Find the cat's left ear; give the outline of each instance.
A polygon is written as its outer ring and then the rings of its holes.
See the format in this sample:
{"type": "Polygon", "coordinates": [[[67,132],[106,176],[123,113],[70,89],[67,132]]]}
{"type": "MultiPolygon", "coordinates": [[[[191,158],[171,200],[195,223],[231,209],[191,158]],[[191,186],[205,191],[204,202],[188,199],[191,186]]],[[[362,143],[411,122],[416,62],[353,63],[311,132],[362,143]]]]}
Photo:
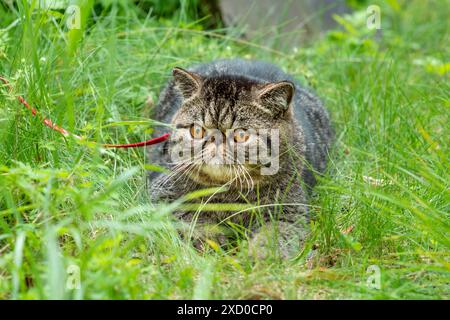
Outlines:
{"type": "Polygon", "coordinates": [[[193,72],[190,72],[181,68],[175,67],[173,70],[173,75],[176,87],[179,89],[185,99],[192,97],[200,89],[201,83],[201,76],[193,72]]]}
{"type": "Polygon", "coordinates": [[[258,96],[261,101],[265,107],[277,112],[282,112],[287,111],[292,101],[295,91],[295,87],[293,83],[288,81],[282,81],[280,82],[266,84],[261,88],[259,89],[258,96]]]}

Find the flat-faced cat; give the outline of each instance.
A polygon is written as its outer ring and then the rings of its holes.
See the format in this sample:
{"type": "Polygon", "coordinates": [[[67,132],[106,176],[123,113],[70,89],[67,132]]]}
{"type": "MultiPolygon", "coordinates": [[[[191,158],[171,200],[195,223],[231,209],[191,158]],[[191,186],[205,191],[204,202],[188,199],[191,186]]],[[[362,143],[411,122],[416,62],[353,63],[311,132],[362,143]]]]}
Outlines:
{"type": "MultiPolygon", "coordinates": [[[[154,111],[154,120],[171,124],[175,129],[169,141],[157,148],[150,148],[149,162],[168,167],[169,173],[150,173],[150,194],[153,201],[173,201],[190,192],[211,187],[225,186],[222,191],[194,201],[205,203],[235,203],[254,204],[262,218],[254,224],[255,209],[240,212],[220,211],[201,211],[196,220],[197,226],[228,221],[248,227],[251,231],[251,248],[256,249],[258,256],[263,251],[258,248],[269,245],[270,234],[275,235],[283,256],[297,252],[306,233],[308,217],[307,192],[315,183],[315,176],[325,170],[329,150],[333,135],[328,115],[319,99],[300,85],[294,78],[272,64],[259,61],[235,59],[215,61],[195,66],[186,70],[179,68],[173,69],[173,77],[162,91],[159,102],[154,111]]],[[[195,212],[184,211],[176,213],[183,220],[192,221],[195,212]]]]}

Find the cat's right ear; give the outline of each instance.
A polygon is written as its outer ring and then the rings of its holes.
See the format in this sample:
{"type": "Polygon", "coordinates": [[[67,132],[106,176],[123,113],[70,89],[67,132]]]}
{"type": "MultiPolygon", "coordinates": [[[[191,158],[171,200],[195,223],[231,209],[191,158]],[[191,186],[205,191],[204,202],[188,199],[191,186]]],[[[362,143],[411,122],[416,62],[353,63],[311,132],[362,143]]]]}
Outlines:
{"type": "Polygon", "coordinates": [[[201,77],[197,74],[193,72],[188,71],[178,67],[173,68],[173,73],[174,81],[176,86],[180,91],[184,98],[187,99],[193,96],[200,89],[201,81],[201,77]]]}
{"type": "Polygon", "coordinates": [[[277,113],[287,111],[292,102],[295,90],[295,87],[293,83],[289,81],[279,81],[281,82],[271,83],[263,85],[258,94],[258,97],[265,107],[277,113]]]}

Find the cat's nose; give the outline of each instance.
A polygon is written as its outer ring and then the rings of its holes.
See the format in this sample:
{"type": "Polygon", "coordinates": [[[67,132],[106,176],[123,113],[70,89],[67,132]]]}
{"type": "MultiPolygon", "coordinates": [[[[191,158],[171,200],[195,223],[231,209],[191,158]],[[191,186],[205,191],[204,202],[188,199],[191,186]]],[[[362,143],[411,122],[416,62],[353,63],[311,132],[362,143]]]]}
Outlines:
{"type": "Polygon", "coordinates": [[[210,135],[209,142],[219,144],[221,144],[225,142],[226,136],[223,132],[217,131],[210,135]]]}
{"type": "Polygon", "coordinates": [[[205,146],[203,153],[204,155],[204,159],[207,164],[222,165],[225,163],[225,156],[226,154],[225,149],[225,145],[223,144],[210,143],[205,146]]]}

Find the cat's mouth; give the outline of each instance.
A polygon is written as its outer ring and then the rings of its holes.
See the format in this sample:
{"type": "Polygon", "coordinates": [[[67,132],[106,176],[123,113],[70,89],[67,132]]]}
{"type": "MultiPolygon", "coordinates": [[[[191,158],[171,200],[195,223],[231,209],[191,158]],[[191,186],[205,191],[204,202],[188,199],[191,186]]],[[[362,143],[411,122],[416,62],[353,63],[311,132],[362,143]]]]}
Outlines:
{"type": "Polygon", "coordinates": [[[260,180],[260,175],[256,173],[256,167],[251,165],[233,164],[224,165],[222,164],[199,164],[196,169],[190,171],[190,178],[199,183],[205,185],[215,186],[227,184],[232,185],[236,185],[245,189],[253,188],[254,184],[260,180]]]}

